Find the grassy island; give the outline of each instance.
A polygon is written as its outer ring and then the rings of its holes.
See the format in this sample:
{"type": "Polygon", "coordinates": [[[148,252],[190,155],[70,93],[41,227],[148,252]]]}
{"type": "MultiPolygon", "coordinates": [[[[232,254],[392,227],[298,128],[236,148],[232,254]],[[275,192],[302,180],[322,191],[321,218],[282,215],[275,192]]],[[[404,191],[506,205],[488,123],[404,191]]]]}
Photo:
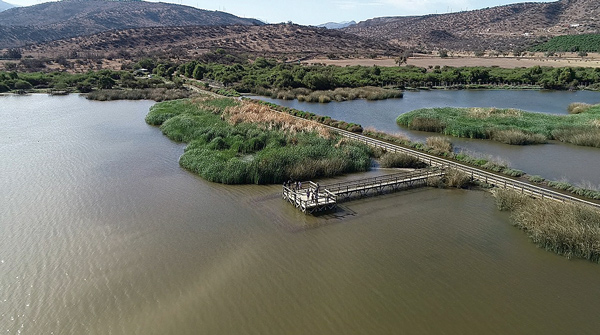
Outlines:
{"type": "Polygon", "coordinates": [[[202,96],[197,98],[170,101],[159,103],[152,107],[146,118],[148,124],[159,126],[165,135],[175,141],[189,143],[180,159],[181,166],[210,181],[229,184],[257,184],[280,183],[291,178],[298,180],[338,175],[349,172],[365,171],[370,168],[372,151],[367,145],[344,139],[316,123],[297,119],[285,114],[273,111],[266,106],[247,101],[239,101],[231,98],[202,96]]]}
{"type": "Polygon", "coordinates": [[[549,140],[555,140],[585,146],[600,147],[600,105],[573,104],[569,109],[572,115],[553,115],[529,112],[513,109],[479,108],[430,108],[417,110],[401,115],[397,119],[397,124],[416,130],[440,133],[457,137],[490,139],[509,144],[520,145],[545,143],[549,140]]]}

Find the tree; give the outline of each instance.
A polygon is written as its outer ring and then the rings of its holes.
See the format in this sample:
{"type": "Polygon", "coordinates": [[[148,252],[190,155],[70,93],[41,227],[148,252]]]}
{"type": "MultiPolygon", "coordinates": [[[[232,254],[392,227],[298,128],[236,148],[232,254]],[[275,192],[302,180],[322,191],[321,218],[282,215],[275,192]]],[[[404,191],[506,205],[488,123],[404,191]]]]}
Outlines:
{"type": "Polygon", "coordinates": [[[10,59],[20,59],[22,58],[22,54],[20,49],[16,48],[10,48],[12,49],[8,49],[4,56],[5,58],[10,59]]]}
{"type": "Polygon", "coordinates": [[[398,66],[402,66],[402,64],[406,64],[408,61],[408,57],[405,53],[401,53],[403,54],[399,56],[395,58],[394,57],[394,61],[398,66]]]}
{"type": "Polygon", "coordinates": [[[97,81],[97,87],[100,89],[111,89],[115,84],[115,80],[111,78],[112,77],[105,75],[103,75],[99,77],[97,81]]]}
{"type": "Polygon", "coordinates": [[[206,68],[201,64],[197,64],[194,69],[192,75],[193,78],[197,80],[199,80],[203,79],[204,75],[206,72],[206,68]]]}

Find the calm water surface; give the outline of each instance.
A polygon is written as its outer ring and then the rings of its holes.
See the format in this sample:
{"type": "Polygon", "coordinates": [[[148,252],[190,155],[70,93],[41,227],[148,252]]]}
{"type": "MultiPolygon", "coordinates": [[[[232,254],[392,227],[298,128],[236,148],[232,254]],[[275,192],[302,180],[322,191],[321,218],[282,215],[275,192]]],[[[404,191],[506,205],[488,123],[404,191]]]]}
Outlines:
{"type": "MultiPolygon", "coordinates": [[[[434,90],[430,91],[405,92],[404,98],[370,102],[363,100],[324,104],[278,100],[260,97],[261,99],[345,121],[357,123],[365,127],[372,127],[385,132],[407,134],[412,140],[422,141],[437,134],[413,131],[398,126],[395,121],[399,115],[419,108],[440,107],[484,107],[515,108],[535,112],[566,115],[568,105],[573,102],[583,102],[593,104],[600,103],[600,92],[578,91],[573,92],[559,91],[460,90],[434,90]]],[[[600,149],[570,145],[554,142],[550,144],[530,146],[513,146],[486,140],[477,140],[448,137],[454,144],[457,151],[464,150],[477,155],[489,156],[507,162],[511,166],[531,174],[537,174],[552,180],[565,180],[576,183],[590,182],[592,186],[600,187],[600,175],[594,167],[600,165],[600,149]]]]}
{"type": "Polygon", "coordinates": [[[0,334],[205,334],[498,334],[549,333],[597,334],[600,324],[600,266],[583,261],[571,261],[534,247],[522,232],[512,227],[506,214],[497,211],[488,193],[456,190],[421,189],[347,203],[336,213],[316,218],[302,215],[279,198],[279,186],[225,186],[208,183],[179,168],[177,161],[184,146],[168,141],[158,129],[146,125],[143,120],[152,102],[92,102],[78,96],[54,97],[35,95],[26,97],[0,96],[0,119],[4,120],[0,146],[0,334]]]}

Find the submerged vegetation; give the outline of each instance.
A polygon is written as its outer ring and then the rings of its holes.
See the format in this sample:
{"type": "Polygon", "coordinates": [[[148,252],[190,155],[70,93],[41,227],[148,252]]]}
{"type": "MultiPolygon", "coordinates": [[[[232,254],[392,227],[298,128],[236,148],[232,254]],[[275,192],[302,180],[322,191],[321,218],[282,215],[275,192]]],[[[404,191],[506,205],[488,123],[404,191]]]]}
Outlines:
{"type": "Polygon", "coordinates": [[[212,98],[203,96],[199,98],[166,102],[160,103],[152,107],[146,119],[149,124],[159,126],[164,134],[172,140],[189,143],[180,160],[180,165],[210,181],[229,184],[239,184],[252,183],[256,184],[279,183],[291,178],[298,180],[338,175],[346,172],[365,171],[370,168],[372,150],[366,145],[343,139],[316,123],[297,119],[285,114],[272,111],[266,106],[247,101],[240,102],[229,98],[212,98]]]}
{"type": "Polygon", "coordinates": [[[516,145],[538,144],[545,143],[549,140],[556,140],[583,146],[600,147],[600,105],[575,104],[570,106],[571,115],[551,115],[539,113],[534,113],[513,109],[479,108],[456,108],[452,107],[419,109],[399,116],[397,120],[397,124],[416,130],[435,132],[457,137],[490,139],[504,143],[516,145]]]}
{"type": "Polygon", "coordinates": [[[495,189],[494,194],[499,210],[512,211],[512,219],[515,226],[525,231],[533,242],[545,249],[570,258],[581,258],[600,263],[600,211],[591,207],[569,203],[565,203],[547,199],[534,199],[514,191],[502,189],[495,189]]]}

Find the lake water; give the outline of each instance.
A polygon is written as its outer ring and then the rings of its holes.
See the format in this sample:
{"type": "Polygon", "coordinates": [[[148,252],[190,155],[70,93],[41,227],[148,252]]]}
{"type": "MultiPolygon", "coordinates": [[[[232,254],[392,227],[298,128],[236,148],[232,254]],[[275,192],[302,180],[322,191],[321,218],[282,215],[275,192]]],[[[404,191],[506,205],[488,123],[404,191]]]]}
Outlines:
{"type": "MultiPolygon", "coordinates": [[[[180,168],[177,161],[185,146],[169,141],[159,130],[143,123],[151,102],[92,102],[76,95],[60,97],[36,96],[0,96],[0,117],[3,121],[0,145],[0,333],[15,334],[412,334],[440,333],[457,334],[596,334],[600,326],[600,266],[585,261],[569,260],[535,247],[522,232],[511,226],[507,213],[496,211],[492,197],[486,192],[425,188],[346,203],[338,212],[320,217],[304,216],[280,198],[280,186],[226,186],[209,183],[180,168]]],[[[385,173],[376,171],[336,179],[341,180],[385,173]]]]}
{"type": "MultiPolygon", "coordinates": [[[[580,91],[569,92],[564,91],[478,90],[434,90],[430,91],[405,92],[404,98],[379,101],[358,100],[324,104],[282,100],[259,97],[258,98],[285,106],[307,111],[341,120],[360,124],[364,127],[371,127],[390,133],[402,133],[417,141],[424,141],[427,137],[440,135],[431,133],[412,131],[397,125],[395,120],[399,115],[416,109],[434,107],[484,107],[515,108],[535,112],[567,115],[567,106],[573,102],[583,102],[593,104],[600,103],[600,92],[580,91]]],[[[591,184],[600,188],[600,174],[592,167],[600,165],[600,149],[553,142],[549,144],[530,146],[512,146],[487,140],[478,140],[447,137],[454,145],[457,151],[464,150],[468,152],[485,154],[509,163],[513,167],[534,175],[540,175],[551,180],[566,180],[576,184],[591,184]]]]}

